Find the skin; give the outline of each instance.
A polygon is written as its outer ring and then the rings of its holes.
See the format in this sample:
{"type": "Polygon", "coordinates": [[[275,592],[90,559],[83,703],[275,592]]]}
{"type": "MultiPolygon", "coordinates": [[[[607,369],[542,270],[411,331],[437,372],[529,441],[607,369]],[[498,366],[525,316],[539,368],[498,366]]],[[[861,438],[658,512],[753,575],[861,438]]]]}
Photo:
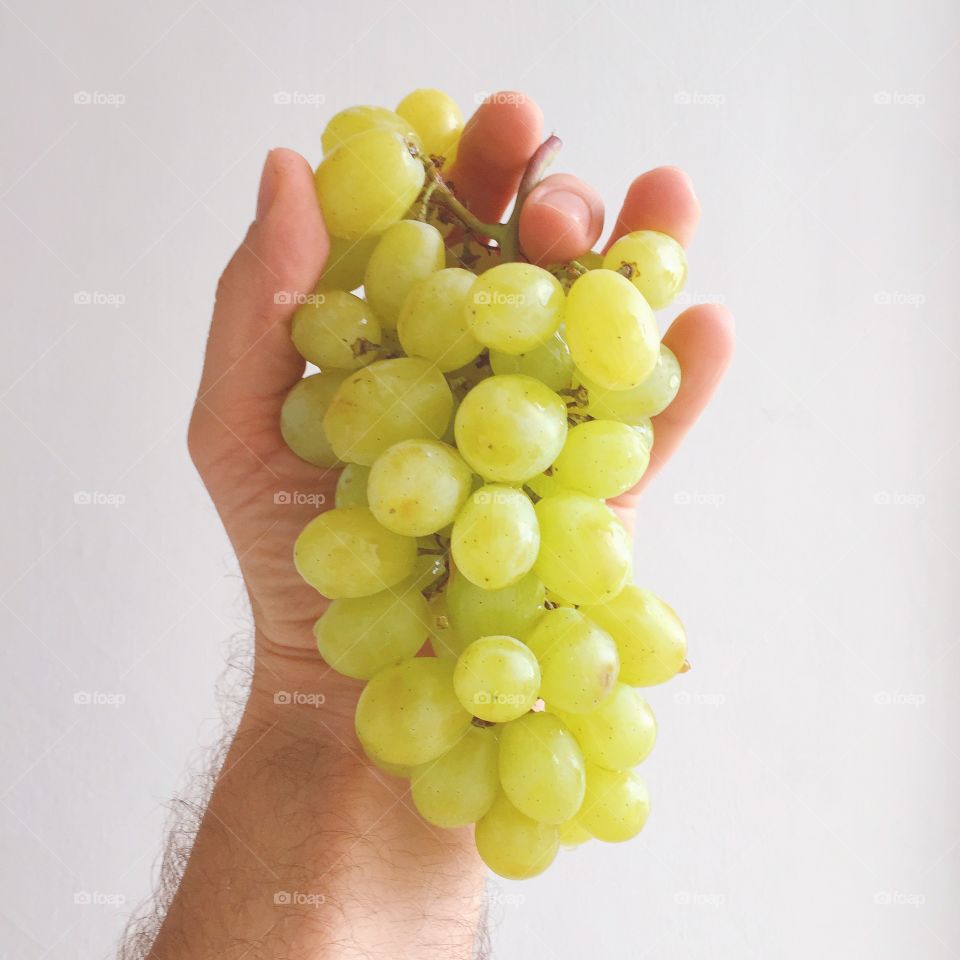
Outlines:
{"type": "MultiPolygon", "coordinates": [[[[288,337],[292,307],[277,292],[309,294],[323,270],[329,247],[308,161],[288,149],[275,149],[266,158],[254,221],[219,281],[201,384],[189,429],[189,448],[239,559],[256,626],[255,665],[247,705],[196,838],[188,865],[149,955],[158,958],[259,957],[296,958],[466,958],[472,956],[483,915],[483,871],[468,830],[440,831],[424,823],[414,811],[403,782],[374,769],[362,755],[353,733],[353,712],[361,684],[333,673],[316,655],[311,627],[327,603],[300,580],[291,563],[291,546],[302,527],[316,514],[316,506],[274,503],[277,491],[323,493],[332,506],[336,472],[324,472],[301,461],[283,444],[278,427],[282,399],[305,370],[288,337]],[[323,695],[323,704],[274,702],[278,690],[323,695]]],[[[542,115],[527,97],[497,95],[479,108],[466,127],[452,178],[461,197],[484,220],[500,219],[514,194],[526,161],[543,138],[542,115]]],[[[683,367],[683,386],[674,404],[656,420],[656,454],[641,489],[662,467],[706,405],[731,357],[734,321],[723,307],[700,304],[682,313],[665,337],[683,367]]],[[[550,176],[531,193],[521,215],[522,242],[531,260],[549,262],[578,255],[594,245],[603,227],[603,207],[594,189],[572,176],[550,176]]],[[[631,184],[609,241],[630,230],[653,228],[690,243],[701,212],[688,177],[673,167],[646,172],[631,184]]],[[[641,488],[620,497],[615,505],[628,521],[641,488]]]]}

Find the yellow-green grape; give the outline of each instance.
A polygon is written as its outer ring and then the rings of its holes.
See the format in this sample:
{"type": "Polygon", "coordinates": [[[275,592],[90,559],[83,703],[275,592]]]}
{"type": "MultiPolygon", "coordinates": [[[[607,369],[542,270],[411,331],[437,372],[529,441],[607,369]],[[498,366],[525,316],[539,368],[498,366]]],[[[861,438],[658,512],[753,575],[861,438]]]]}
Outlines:
{"type": "Polygon", "coordinates": [[[562,487],[578,491],[602,499],[613,498],[630,489],[641,479],[648,466],[650,453],[643,436],[626,424],[611,420],[594,420],[579,424],[570,430],[563,448],[554,464],[551,478],[562,487]]]}
{"type": "Polygon", "coordinates": [[[300,305],[292,317],[291,336],[295,347],[305,359],[323,369],[331,367],[346,370],[355,370],[366,365],[376,358],[381,341],[381,326],[365,301],[351,293],[320,286],[308,301],[300,305]]]}
{"type": "Polygon", "coordinates": [[[603,254],[590,250],[575,258],[580,264],[588,270],[593,270],[603,267],[603,254]]]}
{"type": "Polygon", "coordinates": [[[626,390],[638,386],[653,370],[659,350],[659,335],[653,312],[637,289],[621,274],[601,268],[582,275],[572,285],[568,294],[565,316],[565,336],[576,366],[593,381],[610,390],[626,390]]]}
{"type": "Polygon", "coordinates": [[[317,466],[330,468],[339,466],[340,462],[328,438],[324,425],[324,416],[335,394],[347,375],[346,371],[330,369],[307,377],[299,381],[289,392],[282,406],[280,419],[281,433],[285,442],[298,457],[317,466]]]}
{"type": "Polygon", "coordinates": [[[482,350],[482,346],[470,331],[465,317],[464,306],[470,288],[475,278],[470,271],[455,267],[442,269],[426,277],[415,284],[404,301],[398,321],[398,332],[401,344],[408,355],[422,357],[433,362],[443,372],[453,372],[474,360],[482,350]]]}
{"type": "Polygon", "coordinates": [[[558,830],[561,845],[571,848],[581,845],[591,839],[592,835],[584,828],[576,817],[559,825],[558,830]]]}
{"type": "Polygon", "coordinates": [[[322,594],[331,599],[368,596],[393,587],[413,572],[416,559],[416,541],[388,530],[378,523],[366,507],[349,507],[330,510],[313,519],[298,536],[294,549],[295,565],[302,578],[322,594]]]}
{"type": "Polygon", "coordinates": [[[525,485],[539,498],[550,496],[561,492],[565,489],[553,476],[551,467],[550,472],[539,474],[529,479],[525,485]]]}
{"type": "Polygon", "coordinates": [[[407,95],[397,106],[396,113],[406,120],[416,131],[422,143],[424,154],[451,159],[463,129],[463,119],[459,106],[450,96],[436,89],[418,89],[407,95]]]}
{"type": "Polygon", "coordinates": [[[530,711],[537,698],[540,686],[540,669],[537,659],[528,647],[515,638],[500,635],[483,637],[469,644],[458,659],[454,675],[454,687],[461,704],[477,718],[495,723],[506,723],[530,711]]]}
{"type": "Polygon", "coordinates": [[[652,450],[654,442],[654,430],[652,422],[649,418],[645,418],[640,423],[631,425],[638,434],[648,453],[652,450]]]}
{"type": "Polygon", "coordinates": [[[584,411],[592,417],[615,420],[634,425],[646,424],[649,418],[657,415],[669,406],[678,393],[681,382],[681,370],[676,357],[669,348],[661,344],[657,361],[652,371],[639,386],[629,390],[609,391],[580,373],[578,377],[581,385],[588,392],[584,411]]]}
{"type": "Polygon", "coordinates": [[[394,532],[417,538],[433,533],[451,524],[471,491],[473,474],[454,448],[434,440],[406,440],[391,446],[378,457],[371,468],[367,486],[367,495],[371,511],[380,523],[394,532]]]}
{"type": "Polygon", "coordinates": [[[485,589],[474,584],[465,576],[454,571],[446,587],[447,610],[457,635],[468,643],[485,636],[500,634],[521,638],[531,629],[543,611],[545,596],[544,586],[534,574],[528,573],[512,585],[496,590],[485,589]]]}
{"type": "Polygon", "coordinates": [[[553,391],[535,379],[520,375],[497,375],[482,381],[467,394],[457,411],[455,429],[457,446],[465,460],[486,480],[505,483],[522,483],[546,469],[560,452],[567,435],[567,411],[563,400],[553,391]]]}
{"type": "Polygon", "coordinates": [[[561,713],[561,717],[576,738],[587,761],[609,770],[621,770],[631,768],[642,762],[653,749],[657,730],[655,718],[649,705],[638,689],[618,682],[612,694],[594,710],[582,714],[561,713]]]}
{"type": "Polygon", "coordinates": [[[421,221],[405,219],[391,226],[384,232],[369,259],[364,276],[364,295],[384,328],[395,329],[405,299],[413,286],[419,281],[445,266],[445,247],[442,237],[435,227],[421,221]]]}
{"type": "Polygon", "coordinates": [[[356,135],[377,128],[383,128],[395,132],[405,139],[418,140],[417,135],[412,125],[397,113],[386,108],[375,106],[354,106],[341,111],[331,118],[322,135],[321,142],[324,155],[329,153],[356,135]]]}
{"type": "Polygon", "coordinates": [[[587,763],[586,794],[577,818],[582,825],[593,837],[606,842],[623,842],[636,836],[646,823],[650,808],[649,794],[643,780],[633,771],[612,771],[587,763]]]}
{"type": "Polygon", "coordinates": [[[409,780],[415,768],[399,764],[391,764],[381,760],[364,751],[371,763],[380,770],[396,778],[409,780]]]}
{"type": "Polygon", "coordinates": [[[380,127],[356,134],[327,155],[317,168],[315,176],[316,191],[326,226],[333,235],[347,239],[359,238],[367,234],[381,233],[402,218],[418,195],[423,185],[425,174],[422,162],[411,153],[410,145],[402,136],[389,129],[380,127]]]}
{"type": "Polygon", "coordinates": [[[537,520],[534,508],[528,497],[519,489],[498,485],[487,485],[474,492],[468,499],[454,523],[451,544],[452,557],[458,571],[477,586],[491,591],[514,584],[528,573],[537,559],[540,542],[537,520]]]}
{"type": "Polygon", "coordinates": [[[364,688],[357,704],[355,721],[357,735],[366,752],[388,763],[415,766],[436,759],[454,746],[471,726],[471,715],[462,708],[454,693],[452,680],[454,665],[450,660],[428,657],[415,657],[387,666],[373,676],[364,688]]]}
{"type": "Polygon", "coordinates": [[[452,413],[453,398],[443,375],[430,364],[420,358],[398,358],[375,362],[349,376],[340,386],[329,405],[323,423],[331,445],[342,461],[370,466],[382,452],[395,443],[408,439],[437,439],[445,432],[452,413]]]}
{"type": "Polygon", "coordinates": [[[471,330],[477,339],[485,346],[510,354],[524,353],[546,342],[558,328],[563,318],[565,296],[560,282],[546,270],[535,265],[521,262],[509,262],[493,267],[476,278],[467,300],[466,311],[471,330]]]}
{"type": "Polygon", "coordinates": [[[632,558],[632,545],[629,535],[614,512],[601,501],[573,491],[565,491],[541,499],[534,508],[540,525],[541,546],[534,570],[548,589],[571,603],[578,604],[602,603],[616,596],[629,580],[632,558]]]}
{"type": "Polygon", "coordinates": [[[583,612],[612,636],[617,644],[621,663],[620,680],[633,686],[651,686],[665,682],[683,670],[686,661],[687,641],[683,624],[672,608],[649,591],[631,584],[613,599],[595,606],[584,607],[583,612]]]}
{"type": "Polygon", "coordinates": [[[370,468],[356,464],[347,464],[341,473],[336,485],[334,502],[336,507],[368,506],[367,493],[367,484],[370,468]]]}
{"type": "Polygon", "coordinates": [[[356,679],[366,680],[390,663],[414,656],[427,641],[429,633],[429,612],[426,600],[417,590],[386,590],[368,597],[335,600],[315,624],[314,633],[320,655],[337,672],[356,679]]]}
{"type": "Polygon", "coordinates": [[[495,374],[521,374],[535,378],[554,391],[558,391],[570,388],[574,372],[574,365],[568,348],[560,332],[555,332],[546,342],[528,352],[513,355],[495,350],[490,350],[490,364],[495,374]]]}
{"type": "Polygon", "coordinates": [[[620,272],[633,283],[654,310],[667,306],[683,288],[687,275],[687,262],[684,250],[678,242],[666,234],[649,230],[644,230],[631,233],[619,239],[610,247],[603,260],[603,268],[620,272]]]}
{"type": "Polygon", "coordinates": [[[372,235],[350,240],[330,236],[330,246],[321,281],[326,288],[352,291],[362,285],[367,262],[379,240],[379,236],[372,235]]]}
{"type": "Polygon", "coordinates": [[[446,591],[434,595],[428,603],[430,614],[431,646],[436,656],[456,660],[465,648],[467,644],[462,639],[454,628],[448,611],[446,591]]]}
{"type": "Polygon", "coordinates": [[[411,796],[418,811],[427,822],[443,828],[456,828],[478,821],[491,808],[499,787],[497,733],[496,728],[471,726],[463,738],[441,757],[416,768],[411,775],[411,796]]]}
{"type": "Polygon", "coordinates": [[[537,821],[523,814],[513,806],[503,793],[499,793],[485,816],[476,824],[475,841],[478,853],[488,868],[502,877],[515,880],[526,879],[542,873],[555,859],[559,845],[558,827],[537,821]]]}
{"type": "Polygon", "coordinates": [[[515,807],[527,816],[544,823],[559,824],[573,817],[579,809],[584,798],[585,782],[585,766],[582,752],[574,737],[559,718],[550,713],[528,713],[505,725],[500,732],[499,770],[502,788],[515,807]]]}
{"type": "Polygon", "coordinates": [[[606,632],[591,622],[576,609],[561,607],[544,613],[530,633],[524,636],[524,641],[534,653],[541,666],[542,676],[540,694],[549,709],[578,714],[594,710],[612,694],[619,674],[619,659],[616,644],[606,632]]]}

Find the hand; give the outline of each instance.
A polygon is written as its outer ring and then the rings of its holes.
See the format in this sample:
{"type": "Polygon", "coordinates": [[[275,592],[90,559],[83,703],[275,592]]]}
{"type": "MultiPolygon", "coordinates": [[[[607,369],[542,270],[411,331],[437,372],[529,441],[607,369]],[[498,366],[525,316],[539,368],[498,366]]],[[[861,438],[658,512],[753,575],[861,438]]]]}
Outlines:
{"type": "MultiPolygon", "coordinates": [[[[299,578],[292,565],[292,546],[299,531],[319,511],[315,503],[280,502],[287,495],[321,494],[331,507],[337,471],[323,471],[298,459],[284,444],[279,431],[279,411],[287,391],[303,375],[304,364],[289,340],[291,297],[311,292],[322,272],[330,245],[315,198],[311,169],[304,158],[280,148],[269,154],[262,176],[256,219],[220,280],[201,385],[190,428],[190,450],[237,553],[250,598],[257,631],[257,687],[264,694],[281,689],[318,664],[311,629],[326,602],[299,578]]],[[[500,219],[516,191],[524,166],[542,139],[542,117],[535,103],[517,95],[496,97],[480,107],[466,128],[451,177],[462,200],[484,221],[500,219]]],[[[680,314],[664,338],[679,359],[683,373],[682,388],[674,403],[655,420],[655,445],[650,468],[637,490],[618,498],[616,506],[630,510],[640,490],[665,463],[707,403],[731,356],[733,341],[732,318],[721,306],[697,305],[680,314]]],[[[602,230],[604,214],[601,200],[589,185],[568,174],[547,176],[528,197],[521,215],[521,239],[528,256],[541,263],[570,259],[593,247],[602,230]]],[[[610,240],[635,229],[657,229],[688,245],[699,221],[700,208],[687,176],[676,168],[664,167],[639,176],[630,187],[610,240]]],[[[332,689],[346,740],[359,684],[330,674],[323,668],[325,689],[332,689]]]]}

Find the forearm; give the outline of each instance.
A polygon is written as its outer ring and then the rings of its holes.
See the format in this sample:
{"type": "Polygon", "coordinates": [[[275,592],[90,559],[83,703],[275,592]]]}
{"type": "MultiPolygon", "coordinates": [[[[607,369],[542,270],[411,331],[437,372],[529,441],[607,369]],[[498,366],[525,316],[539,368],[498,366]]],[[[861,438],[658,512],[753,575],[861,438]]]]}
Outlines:
{"type": "MultiPolygon", "coordinates": [[[[428,826],[414,813],[405,783],[382,774],[361,756],[337,704],[274,703],[273,692],[282,688],[272,676],[266,685],[255,681],[253,693],[223,767],[197,835],[188,865],[150,956],[159,960],[218,957],[281,958],[419,958],[472,958],[483,911],[483,875],[467,831],[442,831],[428,826]]],[[[316,689],[321,689],[325,668],[318,663],[316,689]]]]}

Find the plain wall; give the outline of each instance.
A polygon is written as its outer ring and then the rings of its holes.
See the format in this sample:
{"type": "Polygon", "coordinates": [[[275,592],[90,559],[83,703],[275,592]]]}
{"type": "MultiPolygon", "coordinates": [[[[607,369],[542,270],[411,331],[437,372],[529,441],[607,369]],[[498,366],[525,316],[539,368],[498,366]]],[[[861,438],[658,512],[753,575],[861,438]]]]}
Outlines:
{"type": "Polygon", "coordinates": [[[693,672],[649,694],[660,723],[659,745],[644,767],[655,810],[641,838],[615,848],[597,843],[563,857],[539,880],[492,885],[494,957],[575,959],[598,951],[617,958],[956,958],[960,953],[956,898],[960,869],[958,666],[957,408],[958,72],[960,9],[948,0],[889,2],[510,3],[492,0],[465,8],[398,2],[339,4],[205,0],[149,3],[5,0],[0,15],[3,139],[0,173],[5,345],[0,354],[0,492],[6,515],[0,559],[4,748],[0,762],[0,957],[27,960],[108,956],[129,913],[150,891],[169,800],[220,734],[216,684],[228,652],[250,634],[236,562],[185,451],[185,434],[216,278],[251,219],[259,170],[268,148],[287,144],[316,162],[325,118],[352,103],[392,104],[415,86],[441,86],[470,111],[486,91],[520,88],[536,98],[565,146],[556,169],[574,171],[598,187],[613,213],[633,175],[663,163],[681,164],[693,175],[704,210],[685,300],[721,299],[737,314],[739,354],[713,406],[639,509],[636,579],[671,600],[689,626],[693,672]]]}

